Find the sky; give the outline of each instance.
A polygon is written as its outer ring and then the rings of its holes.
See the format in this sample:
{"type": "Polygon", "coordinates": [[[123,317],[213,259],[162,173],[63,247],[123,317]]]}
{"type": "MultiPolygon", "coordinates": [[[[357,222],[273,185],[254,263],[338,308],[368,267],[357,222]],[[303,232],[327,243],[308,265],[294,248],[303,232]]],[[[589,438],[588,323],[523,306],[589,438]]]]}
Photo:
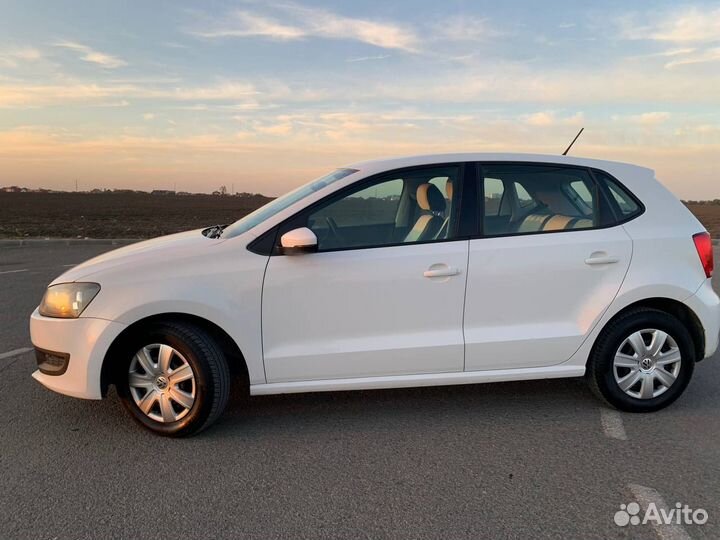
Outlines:
{"type": "Polygon", "coordinates": [[[586,130],[572,151],[572,155],[631,162],[655,169],[660,180],[682,199],[720,199],[720,2],[543,0],[498,1],[241,1],[110,1],[0,0],[0,184],[73,190],[97,188],[169,189],[210,192],[225,184],[229,190],[279,194],[335,168],[358,160],[397,155],[464,151],[561,153],[582,126],[586,130]]]}

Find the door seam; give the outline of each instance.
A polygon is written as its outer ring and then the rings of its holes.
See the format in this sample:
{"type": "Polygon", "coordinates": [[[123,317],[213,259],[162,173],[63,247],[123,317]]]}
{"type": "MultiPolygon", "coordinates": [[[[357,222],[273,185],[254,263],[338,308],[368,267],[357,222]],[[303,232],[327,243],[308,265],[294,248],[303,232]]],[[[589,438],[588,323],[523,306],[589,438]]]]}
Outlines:
{"type": "Polygon", "coordinates": [[[463,372],[467,371],[466,370],[466,349],[465,326],[465,319],[467,296],[467,291],[470,268],[469,266],[470,252],[470,240],[467,240],[465,279],[463,300],[462,327],[463,351],[463,372]]]}
{"type": "Polygon", "coordinates": [[[261,360],[263,368],[263,371],[265,382],[266,385],[268,382],[264,352],[264,331],[263,329],[264,319],[263,315],[264,311],[264,292],[266,276],[271,257],[267,255],[267,258],[263,274],[260,297],[260,330],[261,360]]]}

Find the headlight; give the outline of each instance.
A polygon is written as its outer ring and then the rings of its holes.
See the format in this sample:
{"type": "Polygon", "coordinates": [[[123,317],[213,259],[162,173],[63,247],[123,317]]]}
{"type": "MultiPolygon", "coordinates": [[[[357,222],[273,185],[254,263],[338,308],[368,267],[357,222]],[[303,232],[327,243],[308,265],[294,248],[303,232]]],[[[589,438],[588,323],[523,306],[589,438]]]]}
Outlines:
{"type": "Polygon", "coordinates": [[[96,283],[65,283],[51,286],[46,291],[39,307],[39,313],[43,316],[61,318],[78,318],[100,290],[100,285],[96,283]]]}

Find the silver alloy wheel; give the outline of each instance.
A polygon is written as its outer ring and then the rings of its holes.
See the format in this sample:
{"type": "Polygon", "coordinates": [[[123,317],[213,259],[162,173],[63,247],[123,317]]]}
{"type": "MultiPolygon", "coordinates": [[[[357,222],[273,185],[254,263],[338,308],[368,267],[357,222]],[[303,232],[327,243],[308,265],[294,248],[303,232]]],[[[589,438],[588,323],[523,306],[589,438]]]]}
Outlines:
{"type": "Polygon", "coordinates": [[[181,419],[188,414],[195,401],[196,393],[195,377],[191,366],[179,351],[166,344],[150,344],[137,351],[130,364],[128,376],[129,389],[135,403],[144,414],[153,420],[164,423],[173,422],[181,419]]]}
{"type": "Polygon", "coordinates": [[[630,396],[639,399],[652,399],[667,391],[675,382],[680,371],[682,360],[680,350],[674,338],[663,331],[658,329],[645,329],[633,333],[625,339],[616,352],[613,363],[613,373],[616,381],[621,390],[630,396]]]}

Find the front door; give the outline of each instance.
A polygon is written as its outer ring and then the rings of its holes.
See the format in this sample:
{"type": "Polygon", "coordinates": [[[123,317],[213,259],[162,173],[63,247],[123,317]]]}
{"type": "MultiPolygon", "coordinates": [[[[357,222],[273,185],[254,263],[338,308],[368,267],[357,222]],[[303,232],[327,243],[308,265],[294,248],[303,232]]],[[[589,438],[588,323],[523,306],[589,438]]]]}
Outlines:
{"type": "Polygon", "coordinates": [[[319,203],[292,222],[311,228],[318,238],[318,252],[299,255],[274,255],[270,257],[264,282],[262,315],[264,360],[268,383],[307,380],[351,378],[462,371],[465,359],[462,325],[469,240],[454,240],[460,195],[446,196],[442,191],[453,194],[452,185],[458,181],[461,166],[410,169],[358,184],[319,203]]]}

